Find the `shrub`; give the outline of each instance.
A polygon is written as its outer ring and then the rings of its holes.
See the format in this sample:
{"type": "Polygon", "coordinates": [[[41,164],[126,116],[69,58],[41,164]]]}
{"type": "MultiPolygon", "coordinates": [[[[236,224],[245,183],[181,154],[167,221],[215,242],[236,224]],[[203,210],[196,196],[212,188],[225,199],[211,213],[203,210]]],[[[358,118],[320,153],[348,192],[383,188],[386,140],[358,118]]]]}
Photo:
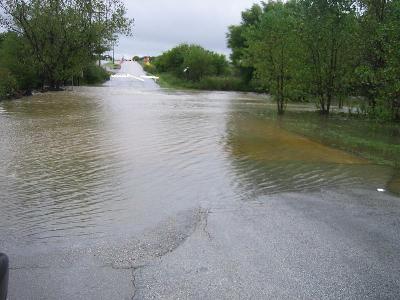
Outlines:
{"type": "Polygon", "coordinates": [[[16,91],[17,86],[17,82],[15,78],[8,69],[2,68],[0,68],[0,99],[3,99],[12,96],[16,91]]]}
{"type": "Polygon", "coordinates": [[[143,68],[145,72],[152,74],[155,74],[156,72],[156,66],[152,64],[148,63],[149,64],[144,64],[143,68]]]}
{"type": "Polygon", "coordinates": [[[110,74],[103,68],[96,65],[89,65],[84,69],[83,74],[83,83],[88,84],[97,84],[102,83],[110,79],[110,74]]]}
{"type": "Polygon", "coordinates": [[[168,72],[173,74],[176,76],[188,81],[196,82],[200,81],[203,77],[210,76],[219,76],[228,74],[229,65],[224,55],[222,55],[209,51],[198,45],[194,45],[182,44],[164,53],[156,59],[154,63],[159,73],[168,72]]]}
{"type": "MultiPolygon", "coordinates": [[[[35,67],[34,58],[30,54],[22,38],[16,34],[11,32],[10,32],[0,34],[0,38],[1,42],[0,47],[0,68],[7,69],[16,82],[16,89],[21,90],[30,90],[39,86],[40,85],[40,81],[38,77],[38,73],[35,67]]],[[[4,76],[4,69],[3,74],[4,76]]]]}
{"type": "Polygon", "coordinates": [[[234,77],[221,77],[214,76],[210,77],[206,77],[200,80],[196,85],[199,89],[206,90],[212,90],[233,91],[248,91],[248,87],[247,86],[240,78],[234,77]]]}

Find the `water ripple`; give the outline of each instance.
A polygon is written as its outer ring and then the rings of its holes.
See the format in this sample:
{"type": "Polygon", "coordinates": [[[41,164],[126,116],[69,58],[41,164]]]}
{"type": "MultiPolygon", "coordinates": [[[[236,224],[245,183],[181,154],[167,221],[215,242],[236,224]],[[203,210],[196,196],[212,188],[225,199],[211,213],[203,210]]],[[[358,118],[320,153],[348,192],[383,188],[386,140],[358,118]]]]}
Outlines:
{"type": "Polygon", "coordinates": [[[37,242],[52,243],[73,240],[99,239],[135,231],[177,211],[207,203],[248,200],[261,195],[292,191],[305,191],[323,188],[382,185],[391,173],[387,169],[369,164],[315,144],[310,145],[303,139],[278,130],[269,124],[248,121],[247,112],[264,107],[266,102],[257,95],[226,93],[194,93],[133,88],[125,83],[111,83],[109,87],[81,88],[72,92],[50,93],[0,104],[0,130],[2,159],[0,163],[0,245],[10,240],[18,244],[37,242]]]}

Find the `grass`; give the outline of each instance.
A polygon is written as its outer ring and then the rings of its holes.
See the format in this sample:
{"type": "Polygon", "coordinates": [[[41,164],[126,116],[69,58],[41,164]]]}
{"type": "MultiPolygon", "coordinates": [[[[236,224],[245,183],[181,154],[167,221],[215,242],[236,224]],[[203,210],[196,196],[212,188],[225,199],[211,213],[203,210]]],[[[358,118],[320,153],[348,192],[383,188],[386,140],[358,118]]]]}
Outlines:
{"type": "Polygon", "coordinates": [[[174,75],[170,73],[161,73],[156,75],[160,77],[158,84],[159,83],[162,88],[170,88],[190,90],[201,90],[224,91],[251,91],[239,78],[231,76],[219,76],[203,77],[200,81],[196,82],[189,81],[179,78],[174,75]]]}
{"type": "Polygon", "coordinates": [[[111,69],[119,69],[122,67],[120,66],[122,65],[118,64],[112,62],[108,62],[103,65],[104,66],[111,69]]]}
{"type": "Polygon", "coordinates": [[[166,88],[185,89],[183,90],[190,89],[194,89],[192,86],[185,81],[181,79],[180,79],[173,75],[169,73],[161,73],[156,75],[159,77],[158,83],[162,88],[166,88]]]}
{"type": "Polygon", "coordinates": [[[346,151],[379,164],[389,165],[395,167],[400,168],[400,124],[392,123],[380,123],[375,121],[334,114],[328,117],[311,112],[288,112],[284,117],[282,125],[285,129],[307,137],[333,147],[346,151]]]}

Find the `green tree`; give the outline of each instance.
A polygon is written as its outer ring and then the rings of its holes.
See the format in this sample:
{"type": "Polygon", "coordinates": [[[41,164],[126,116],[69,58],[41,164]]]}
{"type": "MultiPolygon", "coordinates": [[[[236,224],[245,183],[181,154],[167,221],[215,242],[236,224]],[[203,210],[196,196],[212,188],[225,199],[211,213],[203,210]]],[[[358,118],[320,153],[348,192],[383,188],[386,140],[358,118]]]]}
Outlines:
{"type": "Polygon", "coordinates": [[[296,30],[298,21],[296,14],[295,6],[291,3],[287,4],[279,3],[270,3],[265,6],[265,11],[257,27],[250,28],[247,33],[249,46],[246,59],[248,64],[255,67],[257,75],[260,77],[261,81],[276,100],[278,113],[283,115],[285,108],[287,99],[295,92],[297,83],[296,78],[301,66],[301,56],[300,45],[296,30]]]}
{"type": "Polygon", "coordinates": [[[255,4],[249,9],[245,10],[242,14],[242,20],[240,25],[233,25],[228,28],[227,39],[228,46],[231,50],[230,58],[233,64],[236,68],[240,76],[246,84],[250,84],[253,78],[255,70],[253,66],[244,63],[243,59],[245,55],[248,48],[247,39],[247,33],[248,29],[254,27],[260,22],[263,11],[265,4],[262,5],[255,4]]]}
{"type": "Polygon", "coordinates": [[[52,88],[58,88],[62,82],[81,73],[83,68],[97,60],[102,52],[109,47],[116,33],[130,34],[132,20],[126,18],[126,10],[121,0],[99,0],[95,1],[77,0],[1,0],[0,8],[3,12],[0,21],[7,29],[19,33],[25,40],[26,44],[30,47],[31,55],[41,75],[52,88]]]}
{"type": "Polygon", "coordinates": [[[15,89],[24,90],[30,90],[37,87],[40,82],[40,80],[28,47],[21,36],[12,32],[0,34],[0,40],[3,40],[0,44],[0,68],[7,69],[10,74],[15,78],[15,89]]]}
{"type": "Polygon", "coordinates": [[[360,17],[361,32],[360,37],[360,63],[357,69],[359,91],[361,95],[365,96],[369,104],[369,113],[373,116],[386,119],[399,120],[400,116],[399,73],[400,75],[399,60],[400,54],[399,50],[400,38],[399,34],[400,30],[400,0],[386,1],[381,1],[361,0],[362,13],[360,17]]]}
{"type": "Polygon", "coordinates": [[[17,86],[17,81],[8,69],[2,68],[0,66],[0,100],[7,98],[7,97],[12,95],[16,92],[17,86]]]}
{"type": "Polygon", "coordinates": [[[317,104],[321,113],[325,114],[329,114],[332,102],[337,97],[342,93],[342,87],[346,85],[345,80],[349,78],[348,73],[352,71],[354,67],[354,45],[356,42],[355,37],[357,33],[356,28],[356,16],[353,0],[337,0],[333,1],[323,0],[302,0],[300,3],[302,10],[302,19],[300,28],[300,36],[305,47],[307,55],[306,67],[308,69],[303,78],[306,80],[305,84],[308,88],[308,92],[317,98],[317,104]]]}

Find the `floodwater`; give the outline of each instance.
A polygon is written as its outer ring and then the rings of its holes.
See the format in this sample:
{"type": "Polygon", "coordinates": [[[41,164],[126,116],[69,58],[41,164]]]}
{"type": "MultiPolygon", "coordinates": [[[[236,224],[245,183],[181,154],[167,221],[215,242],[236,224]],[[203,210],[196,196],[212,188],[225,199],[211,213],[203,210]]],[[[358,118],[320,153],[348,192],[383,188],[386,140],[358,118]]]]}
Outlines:
{"type": "MultiPolygon", "coordinates": [[[[375,165],[344,152],[323,145],[284,130],[277,120],[257,118],[253,112],[276,107],[260,95],[225,92],[202,92],[174,91],[161,89],[151,80],[140,81],[129,78],[114,78],[104,86],[76,88],[72,91],[42,94],[20,100],[0,102],[0,247],[6,249],[17,248],[22,245],[51,245],[56,248],[66,243],[79,245],[98,239],[123,238],[180,211],[210,203],[223,203],[235,201],[251,201],[262,195],[293,191],[300,192],[324,189],[365,188],[374,192],[392,182],[396,185],[392,168],[375,165]]],[[[121,72],[142,74],[138,65],[127,63],[121,72]]]]}

